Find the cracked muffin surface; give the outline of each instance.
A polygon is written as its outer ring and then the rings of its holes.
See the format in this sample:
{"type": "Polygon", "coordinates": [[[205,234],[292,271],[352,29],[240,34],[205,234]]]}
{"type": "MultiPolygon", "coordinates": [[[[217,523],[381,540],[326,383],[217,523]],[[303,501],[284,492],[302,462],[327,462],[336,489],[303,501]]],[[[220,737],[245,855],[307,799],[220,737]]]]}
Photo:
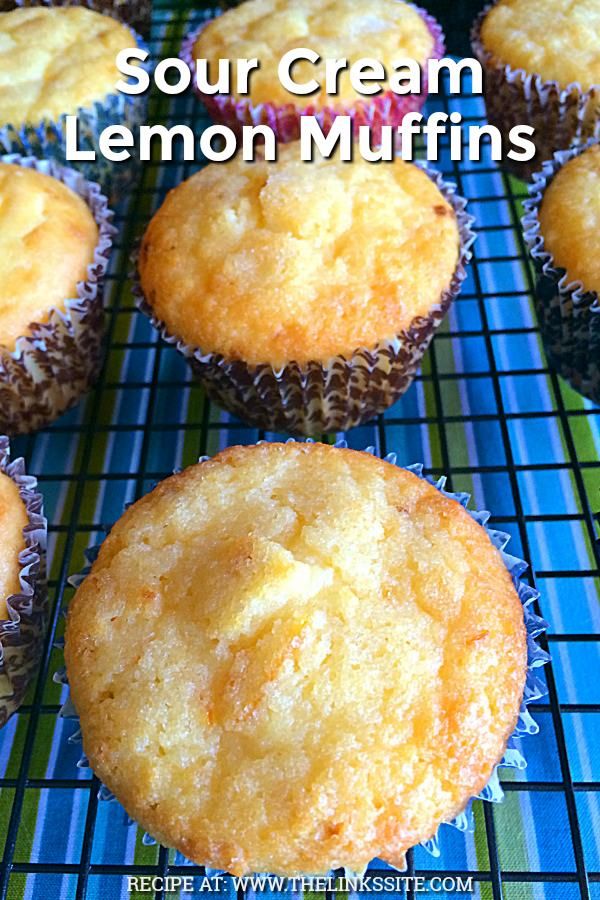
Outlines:
{"type": "Polygon", "coordinates": [[[253,103],[273,102],[283,104],[293,103],[296,107],[350,105],[358,100],[369,101],[370,96],[358,93],[353,87],[347,70],[338,74],[336,95],[325,93],[325,60],[344,58],[351,64],[365,57],[379,60],[389,75],[395,63],[407,58],[413,59],[423,66],[434,51],[434,38],[423,17],[413,5],[402,0],[248,0],[212,20],[200,33],[194,45],[192,56],[208,60],[212,82],[216,78],[218,59],[257,58],[261,68],[251,74],[249,94],[245,95],[232,91],[235,97],[247,96],[253,103]],[[298,48],[309,48],[320,55],[316,64],[300,60],[293,65],[293,80],[300,85],[316,78],[321,88],[309,95],[291,94],[283,85],[278,74],[278,65],[285,53],[298,48]]]}
{"type": "Polygon", "coordinates": [[[267,363],[278,367],[292,361],[304,364],[311,360],[326,362],[337,354],[349,355],[361,348],[369,348],[410,328],[415,319],[429,315],[451,284],[459,260],[459,231],[454,210],[430,177],[419,167],[400,159],[375,165],[358,156],[350,163],[318,156],[310,163],[300,159],[299,142],[279,147],[277,162],[236,160],[210,164],[170,192],[145,232],[138,264],[142,288],[149,306],[172,334],[207,353],[215,353],[253,365],[267,363]]]}
{"type": "Polygon", "coordinates": [[[62,114],[75,114],[80,107],[89,107],[114,92],[121,76],[116,64],[116,56],[121,50],[137,46],[131,29],[111,17],[82,7],[70,6],[53,8],[37,7],[22,8],[0,14],[0,125],[9,124],[16,127],[26,124],[36,124],[46,119],[56,121],[62,114]]]}
{"type": "Polygon", "coordinates": [[[376,855],[400,867],[407,848],[429,837],[484,787],[515,726],[525,681],[526,645],[522,608],[511,578],[486,533],[459,504],[413,474],[366,454],[319,444],[266,444],[233,448],[169,478],[125,512],[106,538],[91,572],[77,592],[68,615],[66,658],[72,697],[80,717],[85,751],[98,775],[144,828],[197,863],[234,872],[319,873],[344,865],[358,872],[376,855]]]}

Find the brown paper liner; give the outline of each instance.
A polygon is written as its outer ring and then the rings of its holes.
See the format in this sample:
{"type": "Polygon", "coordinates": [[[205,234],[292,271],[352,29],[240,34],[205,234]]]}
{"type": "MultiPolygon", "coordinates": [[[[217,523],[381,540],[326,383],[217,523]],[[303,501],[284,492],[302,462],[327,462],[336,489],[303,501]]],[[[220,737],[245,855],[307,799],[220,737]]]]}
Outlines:
{"type": "Polygon", "coordinates": [[[84,6],[92,10],[102,13],[109,14],[132,26],[144,36],[148,36],[150,28],[151,10],[151,0],[13,0],[0,0],[0,12],[2,9],[1,2],[9,3],[8,10],[17,6],[23,7],[42,6],[84,6]]]}
{"type": "Polygon", "coordinates": [[[475,236],[471,229],[473,218],[466,213],[466,201],[455,194],[455,186],[444,182],[441,175],[421,166],[455,210],[460,236],[459,260],[450,284],[426,316],[414,318],[408,329],[371,347],[356,349],[351,355],[300,364],[292,361],[281,367],[265,364],[251,365],[194,347],[170,332],[164,322],[157,318],[143,295],[137,269],[137,254],[134,254],[133,296],[138,306],[150,319],[165,341],[174,345],[189,361],[193,371],[204,386],[209,397],[227,410],[255,427],[298,435],[309,435],[332,431],[345,431],[370,419],[396,402],[410,386],[423,356],[466,276],[466,266],[471,256],[470,248],[475,236]]]}
{"type": "Polygon", "coordinates": [[[37,480],[32,476],[26,474],[23,458],[10,461],[10,448],[8,438],[0,434],[0,471],[10,477],[17,486],[28,516],[28,523],[24,530],[25,548],[19,556],[21,591],[6,598],[8,618],[0,620],[0,728],[21,704],[30,681],[37,667],[41,653],[47,617],[47,593],[45,579],[45,558],[47,534],[47,524],[43,514],[43,498],[37,491],[37,480]]]}
{"type": "Polygon", "coordinates": [[[51,161],[11,154],[0,157],[0,162],[22,165],[57,178],[83,198],[91,210],[99,229],[99,240],[86,280],[77,285],[76,297],[65,300],[65,310],[51,309],[46,323],[32,323],[29,335],[18,338],[14,352],[0,345],[0,431],[12,435],[30,432],[44,427],[76,403],[97,379],[103,356],[103,305],[102,286],[115,230],[110,221],[112,214],[98,185],[85,180],[81,174],[51,161]]]}
{"type": "Polygon", "coordinates": [[[600,300],[597,292],[585,290],[581,282],[573,281],[566,270],[555,265],[552,254],[546,249],[539,219],[539,211],[546,189],[563,165],[583,152],[596,141],[590,141],[586,145],[555,153],[552,160],[544,162],[541,171],[535,174],[529,188],[530,198],[523,203],[526,213],[522,220],[525,238],[538,275],[536,286],[536,305],[544,346],[551,365],[581,394],[600,405],[600,300]]]}
{"type": "Polygon", "coordinates": [[[482,22],[494,4],[490,4],[478,16],[472,28],[471,39],[473,53],[484,69],[484,95],[488,120],[501,131],[503,143],[503,164],[507,170],[527,181],[544,161],[551,158],[554,152],[584,142],[593,136],[600,136],[600,85],[584,90],[577,82],[562,88],[557,81],[546,81],[541,76],[513,68],[498,61],[484,47],[481,37],[482,22]],[[511,149],[507,135],[514,125],[530,125],[536,130],[531,139],[537,148],[533,160],[517,163],[507,158],[507,151],[511,149]]]}

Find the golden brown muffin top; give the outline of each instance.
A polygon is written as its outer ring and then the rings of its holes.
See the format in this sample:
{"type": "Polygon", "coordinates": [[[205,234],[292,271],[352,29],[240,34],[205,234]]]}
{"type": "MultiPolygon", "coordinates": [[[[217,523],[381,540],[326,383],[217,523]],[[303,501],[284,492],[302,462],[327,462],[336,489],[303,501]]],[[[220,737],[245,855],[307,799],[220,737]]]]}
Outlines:
{"type": "Polygon", "coordinates": [[[55,121],[63,114],[75,114],[79,108],[91,106],[115,91],[115,85],[121,77],[116,65],[116,56],[123,49],[137,46],[130,28],[112,18],[82,7],[39,7],[23,8],[0,14],[0,125],[9,124],[20,126],[26,123],[36,124],[46,118],[55,121]]]}
{"type": "Polygon", "coordinates": [[[8,475],[0,471],[0,618],[7,618],[6,599],[11,595],[19,592],[20,588],[19,574],[20,570],[19,555],[25,548],[25,541],[23,531],[28,522],[27,511],[19,493],[18,487],[8,475]]]}
{"type": "Polygon", "coordinates": [[[552,254],[555,265],[566,270],[569,281],[580,281],[586,291],[594,291],[600,294],[600,146],[595,145],[568,161],[559,171],[545,191],[539,214],[540,228],[546,250],[552,254]]]}
{"type": "Polygon", "coordinates": [[[64,300],[76,297],[76,284],[87,277],[87,267],[92,262],[98,239],[98,229],[90,209],[78,195],[57,179],[20,165],[0,164],[0,344],[13,351],[17,337],[29,334],[31,323],[45,323],[52,308],[64,309],[64,300]]]}
{"type": "Polygon", "coordinates": [[[522,69],[527,73],[540,75],[545,81],[557,81],[562,88],[577,81],[584,90],[600,83],[600,54],[598,50],[600,31],[600,0],[499,0],[483,20],[481,32],[482,43],[497,61],[514,69],[522,69]]]}
{"type": "Polygon", "coordinates": [[[360,871],[375,855],[401,866],[406,849],[433,834],[442,820],[450,819],[485,785],[516,723],[525,681],[526,645],[522,607],[499,552],[462,507],[413,474],[365,454],[318,444],[268,444],[233,448],[162,482],[154,491],[130,508],[113,528],[70,608],[66,639],[66,662],[73,700],[81,719],[84,748],[97,774],[145,829],[196,862],[234,872],[317,873],[342,865],[360,871]]]}
{"type": "Polygon", "coordinates": [[[315,78],[323,85],[326,59],[347,58],[350,64],[364,57],[374,58],[383,63],[387,72],[391,71],[394,63],[408,57],[424,65],[434,49],[434,39],[423,18],[413,6],[400,0],[247,0],[213,20],[203,29],[194,45],[192,57],[208,59],[213,80],[219,58],[258,58],[261,67],[251,75],[249,99],[254,103],[271,102],[281,104],[291,103],[302,108],[308,105],[324,106],[347,105],[366,98],[354,91],[347,71],[340,74],[338,95],[326,95],[323,90],[308,96],[290,94],[281,84],[277,70],[282,56],[291,49],[308,48],[322,56],[318,65],[301,60],[294,65],[294,80],[303,83],[315,78]]]}
{"type": "Polygon", "coordinates": [[[244,360],[247,364],[322,361],[375,344],[409,327],[414,317],[426,315],[449,286],[458,262],[459,236],[455,213],[431,179],[415,165],[400,160],[374,165],[357,157],[351,164],[319,158],[310,163],[300,161],[297,143],[279,147],[279,161],[249,163],[238,159],[222,164],[211,164],[170,192],[145,233],[139,265],[143,292],[154,311],[172,333],[204,351],[244,360]]]}

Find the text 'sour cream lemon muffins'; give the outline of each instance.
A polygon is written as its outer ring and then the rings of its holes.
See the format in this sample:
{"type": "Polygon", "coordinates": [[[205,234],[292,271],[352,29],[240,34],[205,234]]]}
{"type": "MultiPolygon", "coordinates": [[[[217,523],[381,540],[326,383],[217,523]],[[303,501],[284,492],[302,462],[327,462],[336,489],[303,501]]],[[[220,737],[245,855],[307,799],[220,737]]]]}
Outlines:
{"type": "Polygon", "coordinates": [[[199,93],[213,119],[234,128],[247,124],[268,124],[282,142],[298,140],[300,116],[315,115],[326,133],[337,114],[351,115],[356,131],[360,125],[370,125],[375,135],[382,124],[399,125],[404,114],[421,108],[427,96],[426,64],[429,59],[444,57],[443,33],[436,21],[423,10],[403,0],[248,0],[205,24],[184,42],[181,55],[195,73],[195,59],[207,59],[213,81],[219,59],[258,58],[261,67],[250,76],[250,94],[242,96],[199,93]],[[366,57],[377,59],[390,71],[395,63],[404,58],[416,59],[424,69],[421,94],[398,95],[388,90],[378,95],[364,97],[354,91],[346,72],[340,75],[338,96],[326,95],[323,89],[309,96],[294,95],[282,87],[277,70],[280,59],[288,51],[300,47],[315,51],[323,60],[314,66],[307,62],[298,62],[294,68],[294,78],[301,83],[322,76],[326,59],[346,58],[350,63],[366,57]]]}
{"type": "Polygon", "coordinates": [[[121,76],[116,64],[116,56],[121,50],[142,45],[140,41],[128,27],[111,16],[103,15],[81,6],[57,7],[36,6],[0,14],[0,148],[6,151],[66,162],[66,142],[65,121],[66,115],[76,115],[78,122],[78,149],[96,151],[95,161],[73,163],[88,179],[100,181],[106,191],[116,196],[120,188],[140,171],[137,163],[110,163],[98,149],[98,138],[103,129],[110,125],[124,125],[134,131],[146,118],[147,98],[143,95],[129,95],[117,92],[116,85],[121,76]]]}
{"type": "Polygon", "coordinates": [[[523,609],[537,593],[510,574],[507,564],[522,573],[523,565],[499,552],[482,524],[486,520],[417,475],[367,454],[324,445],[287,443],[231,448],[166,480],[126,512],[111,531],[69,608],[65,650],[71,697],[80,718],[84,751],[95,771],[135,819],[166,845],[174,846],[197,863],[233,872],[319,873],[343,866],[359,872],[376,856],[401,867],[407,848],[434,835],[441,822],[451,820],[483,789],[506,750],[518,720],[535,730],[522,702],[524,695],[541,696],[528,668],[547,658],[526,635],[539,634],[542,623],[523,609]]]}
{"type": "Polygon", "coordinates": [[[538,272],[537,307],[545,347],[551,362],[576,390],[595,402],[600,402],[600,145],[592,142],[587,147],[558,152],[552,160],[545,163],[540,173],[536,174],[530,187],[530,199],[524,204],[527,212],[523,220],[525,235],[538,272]]]}
{"type": "Polygon", "coordinates": [[[29,7],[44,5],[48,7],[73,6],[78,6],[87,8],[97,12],[113,16],[128,24],[141,34],[148,36],[150,26],[151,8],[151,0],[16,0],[9,8],[16,6],[29,7]]]}
{"type": "Polygon", "coordinates": [[[95,381],[102,358],[103,320],[102,285],[114,231],[110,221],[111,214],[98,185],[86,181],[81,174],[47,161],[8,155],[0,158],[0,430],[13,435],[43,428],[76,402],[95,381]]]}
{"type": "Polygon", "coordinates": [[[485,99],[488,118],[505,136],[516,124],[528,124],[536,130],[532,138],[538,150],[534,159],[526,163],[505,162],[518,175],[526,179],[557,151],[600,134],[600,57],[597,50],[600,37],[600,0],[498,0],[491,6],[486,8],[476,21],[472,34],[473,49],[485,70],[485,99]]]}
{"type": "Polygon", "coordinates": [[[297,143],[280,147],[278,162],[236,160],[210,165],[171,191],[145,232],[138,261],[142,306],[168,341],[176,342],[217,402],[251,423],[274,430],[308,434],[349,428],[391,405],[408,387],[433,334],[463,282],[472,237],[464,202],[440,178],[402,160],[374,166],[358,158],[350,165],[334,159],[300,162],[297,143]]]}
{"type": "Polygon", "coordinates": [[[10,460],[9,438],[0,435],[0,581],[0,728],[22,702],[28,685],[39,661],[47,612],[47,598],[45,580],[46,521],[43,516],[43,500],[37,489],[37,479],[25,473],[24,459],[10,460]]]}

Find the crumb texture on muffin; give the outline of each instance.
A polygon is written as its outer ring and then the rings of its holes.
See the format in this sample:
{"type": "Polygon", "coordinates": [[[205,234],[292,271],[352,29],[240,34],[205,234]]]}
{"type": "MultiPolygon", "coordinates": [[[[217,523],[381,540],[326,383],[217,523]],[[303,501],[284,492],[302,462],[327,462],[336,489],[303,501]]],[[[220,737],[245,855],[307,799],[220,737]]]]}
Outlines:
{"type": "Polygon", "coordinates": [[[434,51],[434,39],[423,18],[413,6],[400,0],[272,0],[248,0],[213,20],[203,29],[194,45],[193,58],[208,60],[212,81],[216,78],[218,59],[257,58],[261,67],[251,75],[249,99],[254,103],[293,104],[297,107],[347,105],[357,101],[370,99],[354,92],[347,72],[340,73],[337,96],[324,93],[325,59],[346,58],[350,64],[364,57],[376,58],[390,72],[394,63],[404,58],[415,59],[423,65],[434,51]],[[300,47],[311,49],[320,55],[321,61],[314,65],[306,61],[298,61],[292,70],[295,82],[304,83],[316,78],[322,88],[312,95],[292,95],[282,85],[277,71],[280,60],[286,52],[300,47]]]}
{"type": "Polygon", "coordinates": [[[522,69],[529,74],[537,74],[547,81],[557,81],[562,88],[577,82],[585,91],[593,85],[600,85],[600,54],[598,50],[598,36],[600,32],[600,0],[499,0],[485,17],[481,31],[482,44],[496,60],[515,69],[522,69]]]}
{"type": "Polygon", "coordinates": [[[408,328],[414,317],[427,315],[450,285],[459,257],[459,236],[455,213],[431,179],[415,165],[400,160],[374,165],[357,158],[350,164],[318,157],[311,163],[300,161],[297,143],[279,147],[279,161],[249,163],[238,159],[222,164],[211,164],[172,191],[150,223],[143,241],[139,265],[143,292],[153,310],[173,334],[202,349],[252,364],[321,361],[373,345],[408,328]]]}
{"type": "Polygon", "coordinates": [[[555,266],[566,269],[568,281],[580,281],[586,291],[594,291],[600,294],[600,145],[595,145],[568,161],[559,171],[545,191],[539,214],[540,228],[546,250],[552,254],[555,266]]]}
{"type": "Polygon", "coordinates": [[[3,537],[0,541],[0,618],[6,618],[7,612],[6,599],[20,590],[19,574],[20,570],[19,555],[25,548],[24,529],[28,522],[27,512],[16,485],[8,475],[0,471],[0,533],[3,537]]]}
{"type": "Polygon", "coordinates": [[[94,250],[98,242],[98,229],[90,209],[77,194],[57,179],[20,165],[0,164],[0,345],[13,350],[18,337],[28,334],[32,323],[45,323],[52,308],[64,309],[64,300],[76,297],[76,284],[86,278],[88,265],[93,261],[94,250]]]}
{"type": "Polygon", "coordinates": [[[10,124],[16,127],[26,123],[35,124],[46,118],[55,121],[63,114],[75,114],[80,107],[88,107],[115,91],[115,85],[121,76],[116,65],[116,56],[121,50],[137,45],[130,28],[110,17],[79,6],[49,8],[41,7],[23,8],[0,14],[0,125],[10,124]]]}
{"type": "Polygon", "coordinates": [[[73,700],[81,719],[84,748],[96,772],[144,828],[197,862],[233,872],[317,873],[344,865],[359,871],[376,855],[401,866],[406,849],[431,835],[485,785],[515,725],[525,685],[526,645],[522,609],[509,574],[484,530],[458,505],[412,474],[364,454],[323,445],[269,444],[228,450],[169,479],[127,511],[111,531],[90,574],[76,594],[67,619],[66,660],[73,700]]]}

